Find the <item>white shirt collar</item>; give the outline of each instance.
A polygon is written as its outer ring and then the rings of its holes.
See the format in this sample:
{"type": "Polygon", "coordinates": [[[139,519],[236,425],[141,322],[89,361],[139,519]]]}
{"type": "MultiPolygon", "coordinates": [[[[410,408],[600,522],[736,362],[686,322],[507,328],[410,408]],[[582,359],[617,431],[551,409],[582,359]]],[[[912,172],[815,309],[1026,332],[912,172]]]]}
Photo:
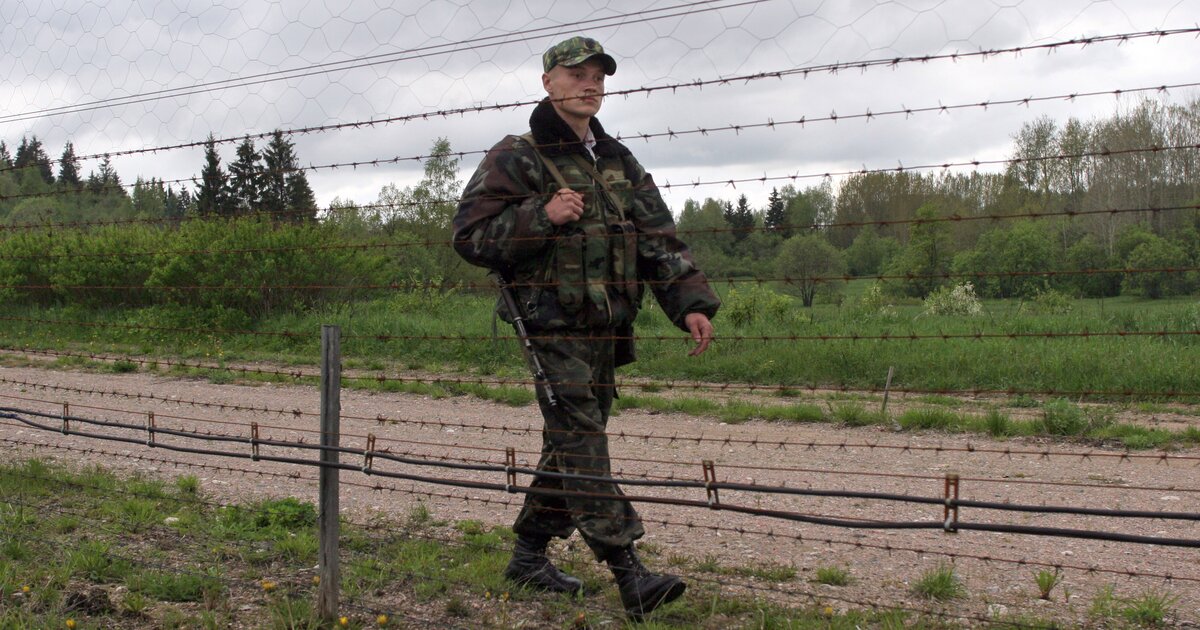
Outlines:
{"type": "Polygon", "coordinates": [[[583,146],[595,161],[596,156],[594,150],[594,148],[597,142],[593,132],[589,127],[583,139],[583,146]]]}

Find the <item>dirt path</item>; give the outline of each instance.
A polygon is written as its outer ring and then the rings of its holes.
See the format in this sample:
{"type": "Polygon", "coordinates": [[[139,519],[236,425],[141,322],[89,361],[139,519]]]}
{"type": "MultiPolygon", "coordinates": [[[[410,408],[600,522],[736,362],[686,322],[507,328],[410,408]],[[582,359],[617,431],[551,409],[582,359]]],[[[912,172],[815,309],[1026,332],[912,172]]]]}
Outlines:
{"type": "MultiPolygon", "coordinates": [[[[1195,513],[1200,499],[1200,449],[1127,457],[1078,445],[992,440],[979,436],[897,433],[880,429],[758,423],[728,426],[710,418],[628,411],[613,418],[610,428],[615,471],[629,477],[703,479],[701,460],[712,459],[721,481],[941,497],[946,473],[961,474],[960,498],[985,501],[1195,513]]],[[[799,576],[783,588],[813,595],[836,608],[862,608],[853,601],[926,608],[930,605],[911,594],[911,583],[927,570],[952,560],[969,593],[952,610],[981,616],[1002,613],[1082,620],[1100,590],[1111,584],[1118,598],[1153,593],[1175,596],[1175,624],[1200,624],[1200,573],[1197,549],[972,531],[846,529],[694,508],[642,503],[650,541],[665,555],[683,555],[723,566],[795,565],[799,576]],[[1063,583],[1048,601],[1038,599],[1034,563],[1062,564],[1063,583]],[[818,567],[843,566],[856,581],[839,589],[809,582],[818,567]],[[1146,573],[1174,578],[1128,576],[1121,572],[1146,573]]],[[[146,373],[106,374],[0,366],[0,406],[60,414],[64,402],[76,416],[142,424],[153,411],[157,426],[247,436],[252,422],[259,423],[262,439],[317,441],[318,392],[314,386],[213,384],[146,373]]],[[[416,456],[457,458],[503,464],[505,447],[515,448],[519,465],[533,466],[540,443],[540,417],[535,407],[513,408],[465,397],[445,399],[344,390],[342,445],[363,448],[368,433],[377,436],[376,447],[416,456]]],[[[0,419],[0,444],[11,458],[32,456],[168,475],[197,474],[205,491],[223,501],[287,495],[315,501],[315,468],[182,453],[41,431],[0,419]],[[197,466],[201,464],[279,474],[268,477],[197,466]],[[95,450],[89,453],[53,447],[95,450]]],[[[363,521],[375,510],[400,516],[422,502],[439,518],[509,524],[515,515],[519,496],[379,478],[345,472],[342,506],[350,518],[363,521]]],[[[943,507],[872,500],[722,492],[721,502],[847,519],[942,520],[943,507]]],[[[1180,520],[1123,519],[962,509],[961,521],[1099,530],[1200,541],[1200,523],[1180,520]]],[[[376,461],[377,466],[403,472],[504,483],[503,474],[421,469],[376,461]]],[[[626,487],[627,493],[705,500],[705,491],[626,487]]],[[[805,604],[809,598],[796,594],[792,603],[805,604]]]]}

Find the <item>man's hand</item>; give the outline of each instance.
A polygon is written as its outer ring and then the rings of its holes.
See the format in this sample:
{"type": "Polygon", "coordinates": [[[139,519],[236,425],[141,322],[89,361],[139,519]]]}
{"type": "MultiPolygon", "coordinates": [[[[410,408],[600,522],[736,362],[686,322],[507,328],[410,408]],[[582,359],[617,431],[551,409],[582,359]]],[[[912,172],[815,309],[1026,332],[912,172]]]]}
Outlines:
{"type": "Polygon", "coordinates": [[[708,317],[702,313],[695,312],[688,314],[685,318],[685,323],[693,339],[693,341],[698,345],[689,352],[689,356],[696,356],[704,352],[709,346],[713,337],[714,329],[708,317]]]}
{"type": "Polygon", "coordinates": [[[583,195],[568,188],[562,188],[557,191],[545,206],[545,210],[551,223],[556,226],[578,220],[584,211],[584,202],[583,195]]]}

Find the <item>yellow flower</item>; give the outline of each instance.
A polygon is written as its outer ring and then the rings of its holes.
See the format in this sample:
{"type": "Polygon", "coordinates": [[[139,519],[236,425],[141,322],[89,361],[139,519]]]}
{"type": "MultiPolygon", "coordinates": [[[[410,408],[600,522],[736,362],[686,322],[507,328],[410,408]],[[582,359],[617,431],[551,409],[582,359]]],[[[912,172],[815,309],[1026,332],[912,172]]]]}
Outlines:
{"type": "Polygon", "coordinates": [[[273,581],[268,580],[264,580],[260,583],[263,590],[269,592],[275,589],[276,585],[273,581]]]}
{"type": "Polygon", "coordinates": [[[29,585],[23,585],[21,588],[21,592],[26,594],[30,593],[31,589],[29,585]]]}
{"type": "Polygon", "coordinates": [[[509,601],[509,594],[508,592],[504,592],[501,596],[501,600],[505,602],[509,601]]]}
{"type": "Polygon", "coordinates": [[[385,626],[388,624],[389,620],[388,616],[385,614],[378,615],[376,620],[379,626],[385,626]]]}
{"type": "Polygon", "coordinates": [[[66,627],[70,630],[74,630],[75,627],[76,629],[76,622],[72,619],[67,619],[65,623],[66,627]]]}
{"type": "Polygon", "coordinates": [[[315,587],[316,586],[320,584],[320,576],[315,574],[312,578],[312,583],[315,587]]]}
{"type": "Polygon", "coordinates": [[[825,616],[831,616],[835,613],[832,607],[828,605],[824,607],[823,612],[825,616]]]}
{"type": "Polygon", "coordinates": [[[348,617],[344,616],[343,616],[339,618],[339,624],[344,627],[348,626],[349,625],[349,621],[348,617]]]}

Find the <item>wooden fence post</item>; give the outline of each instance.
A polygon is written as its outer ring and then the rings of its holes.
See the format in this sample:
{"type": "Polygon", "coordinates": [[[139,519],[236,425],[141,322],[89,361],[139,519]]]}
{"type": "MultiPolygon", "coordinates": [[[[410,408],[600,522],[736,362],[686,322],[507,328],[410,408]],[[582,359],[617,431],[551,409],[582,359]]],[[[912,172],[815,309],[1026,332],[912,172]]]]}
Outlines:
{"type": "Polygon", "coordinates": [[[324,464],[338,464],[339,454],[333,448],[339,447],[340,419],[340,328],[332,325],[322,325],[320,401],[321,409],[321,445],[320,460],[323,465],[319,473],[319,510],[318,521],[319,535],[318,572],[319,577],[317,611],[321,619],[331,623],[336,618],[339,606],[339,593],[340,573],[338,543],[339,535],[339,469],[324,464]]]}

